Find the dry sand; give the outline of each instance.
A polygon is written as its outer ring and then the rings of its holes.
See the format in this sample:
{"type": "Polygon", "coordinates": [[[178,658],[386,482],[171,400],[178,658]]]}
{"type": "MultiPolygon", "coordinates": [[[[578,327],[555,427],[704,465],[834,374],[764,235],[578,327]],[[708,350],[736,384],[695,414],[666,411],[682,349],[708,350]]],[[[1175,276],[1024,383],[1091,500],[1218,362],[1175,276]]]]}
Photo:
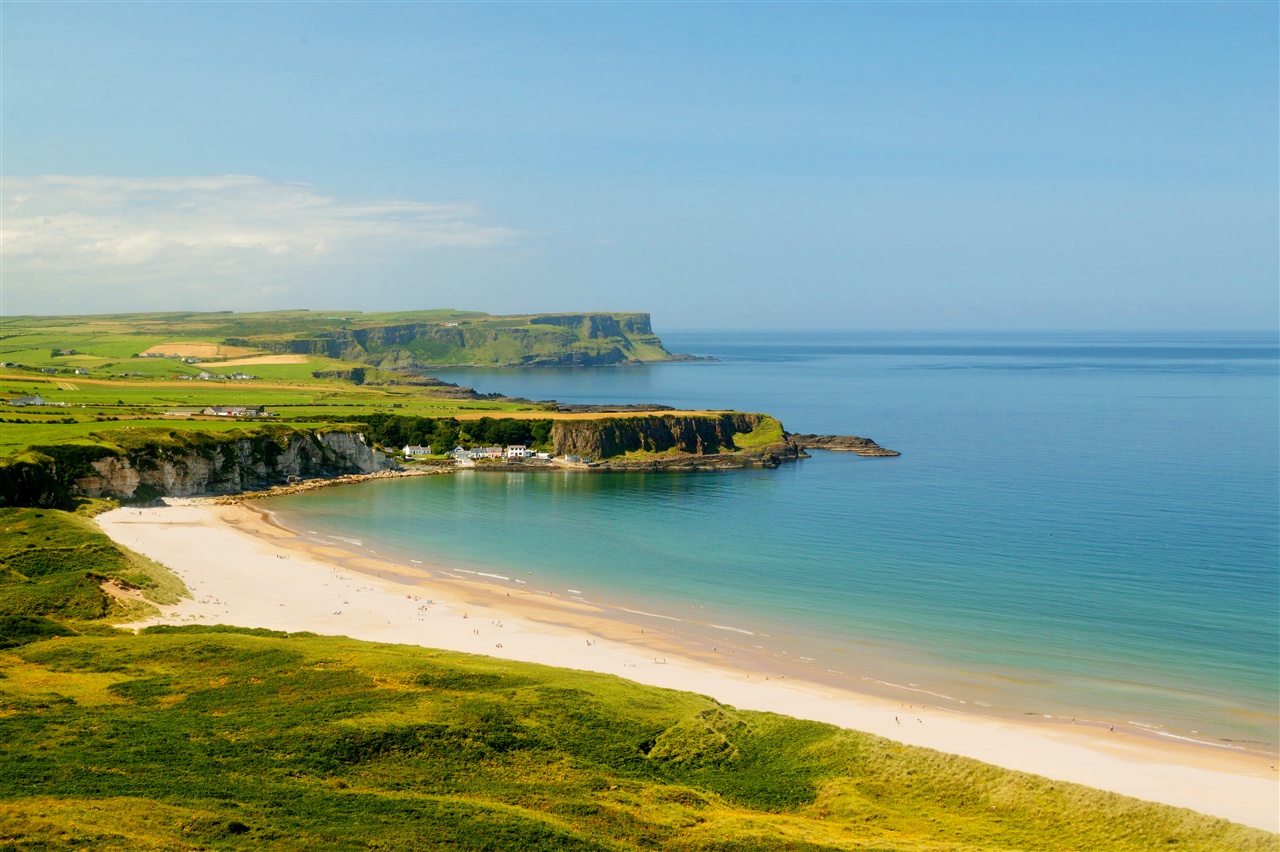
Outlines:
{"type": "Polygon", "coordinates": [[[613,674],[642,683],[705,694],[731,706],[826,722],[1027,772],[1199,811],[1270,831],[1280,831],[1280,785],[1267,757],[1187,744],[1169,744],[1071,725],[1043,724],[965,714],[918,704],[908,709],[900,703],[823,685],[773,677],[688,654],[662,635],[611,619],[596,606],[537,594],[513,581],[466,579],[442,566],[397,564],[339,548],[316,545],[271,523],[263,513],[243,505],[215,506],[203,501],[172,501],[179,504],[160,508],[114,510],[97,518],[104,530],[115,540],[170,567],[185,581],[193,596],[146,623],[218,623],[345,636],[363,640],[416,645],[613,674]]]}

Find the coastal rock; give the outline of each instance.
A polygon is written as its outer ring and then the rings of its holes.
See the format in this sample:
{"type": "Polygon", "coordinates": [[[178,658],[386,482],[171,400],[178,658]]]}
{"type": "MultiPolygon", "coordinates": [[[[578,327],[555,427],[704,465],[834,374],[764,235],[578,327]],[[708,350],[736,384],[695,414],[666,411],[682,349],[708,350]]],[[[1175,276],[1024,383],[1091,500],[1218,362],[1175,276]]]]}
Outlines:
{"type": "Polygon", "coordinates": [[[803,449],[819,449],[840,452],[853,452],[866,457],[895,457],[901,454],[896,451],[881,447],[872,439],[854,436],[799,434],[787,434],[790,440],[803,449]]]}
{"type": "Polygon", "coordinates": [[[551,434],[553,454],[559,456],[569,454],[608,461],[609,469],[676,469],[717,467],[772,466],[801,457],[800,448],[779,430],[778,441],[747,449],[738,448],[734,436],[753,432],[766,418],[758,414],[731,412],[711,415],[664,415],[554,421],[551,434]],[[665,454],[660,458],[624,459],[626,453],[665,454]]]}
{"type": "Polygon", "coordinates": [[[107,496],[129,499],[139,496],[139,490],[162,496],[191,496],[232,493],[303,479],[350,474],[367,474],[398,467],[387,455],[369,446],[361,432],[325,432],[266,435],[235,439],[210,446],[175,450],[162,446],[141,446],[122,455],[112,455],[89,462],[92,474],[76,477],[72,491],[77,495],[92,497],[107,496]]]}

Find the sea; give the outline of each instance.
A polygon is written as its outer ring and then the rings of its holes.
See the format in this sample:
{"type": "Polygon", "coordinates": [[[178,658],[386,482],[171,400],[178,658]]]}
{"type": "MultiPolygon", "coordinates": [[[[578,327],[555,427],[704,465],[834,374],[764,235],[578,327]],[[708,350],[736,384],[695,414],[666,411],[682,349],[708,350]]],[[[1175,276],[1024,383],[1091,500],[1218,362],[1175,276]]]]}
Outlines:
{"type": "Polygon", "coordinates": [[[1074,719],[1233,749],[1274,753],[1280,736],[1280,343],[1276,333],[684,331],[662,335],[667,348],[717,360],[610,368],[450,369],[436,375],[487,392],[567,403],[647,403],[771,413],[791,432],[865,436],[902,453],[892,459],[813,450],[811,458],[770,470],[618,474],[465,472],[328,489],[271,501],[286,526],[393,558],[448,565],[610,606],[671,633],[749,650],[786,671],[962,712],[1074,719]]]}

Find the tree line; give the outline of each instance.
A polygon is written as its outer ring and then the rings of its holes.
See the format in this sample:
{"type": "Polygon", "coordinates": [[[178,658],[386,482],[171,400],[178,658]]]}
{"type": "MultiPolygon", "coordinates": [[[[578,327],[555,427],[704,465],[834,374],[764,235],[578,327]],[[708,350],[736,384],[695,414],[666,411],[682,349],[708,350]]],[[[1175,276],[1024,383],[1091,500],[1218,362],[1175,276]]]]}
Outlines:
{"type": "Polygon", "coordinates": [[[549,449],[551,443],[552,419],[481,418],[463,421],[451,417],[437,418],[379,413],[365,415],[327,418],[339,422],[358,422],[368,426],[370,438],[386,447],[402,447],[408,445],[430,445],[436,453],[443,453],[459,445],[468,448],[479,446],[506,446],[512,444],[521,444],[538,449],[549,449]]]}

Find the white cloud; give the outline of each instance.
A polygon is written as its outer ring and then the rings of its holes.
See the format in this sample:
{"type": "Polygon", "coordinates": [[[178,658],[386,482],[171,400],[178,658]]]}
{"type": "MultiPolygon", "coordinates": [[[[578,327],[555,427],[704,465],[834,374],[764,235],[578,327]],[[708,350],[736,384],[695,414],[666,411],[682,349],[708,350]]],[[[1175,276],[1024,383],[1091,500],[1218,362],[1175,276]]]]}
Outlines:
{"type": "MultiPolygon", "coordinates": [[[[100,305],[104,283],[117,290],[115,305],[124,310],[173,308],[156,297],[155,285],[165,283],[170,294],[198,295],[221,287],[238,296],[287,293],[321,269],[358,264],[375,271],[380,263],[402,264],[405,258],[444,248],[481,249],[511,241],[516,232],[483,224],[472,206],[396,199],[346,201],[321,194],[312,186],[235,175],[218,177],[132,178],[70,176],[3,177],[3,229],[0,233],[0,250],[3,254],[3,289],[5,313],[68,311],[67,303],[90,304],[83,310],[111,310],[100,305]]],[[[208,307],[208,298],[199,303],[177,307],[208,307]]]]}

